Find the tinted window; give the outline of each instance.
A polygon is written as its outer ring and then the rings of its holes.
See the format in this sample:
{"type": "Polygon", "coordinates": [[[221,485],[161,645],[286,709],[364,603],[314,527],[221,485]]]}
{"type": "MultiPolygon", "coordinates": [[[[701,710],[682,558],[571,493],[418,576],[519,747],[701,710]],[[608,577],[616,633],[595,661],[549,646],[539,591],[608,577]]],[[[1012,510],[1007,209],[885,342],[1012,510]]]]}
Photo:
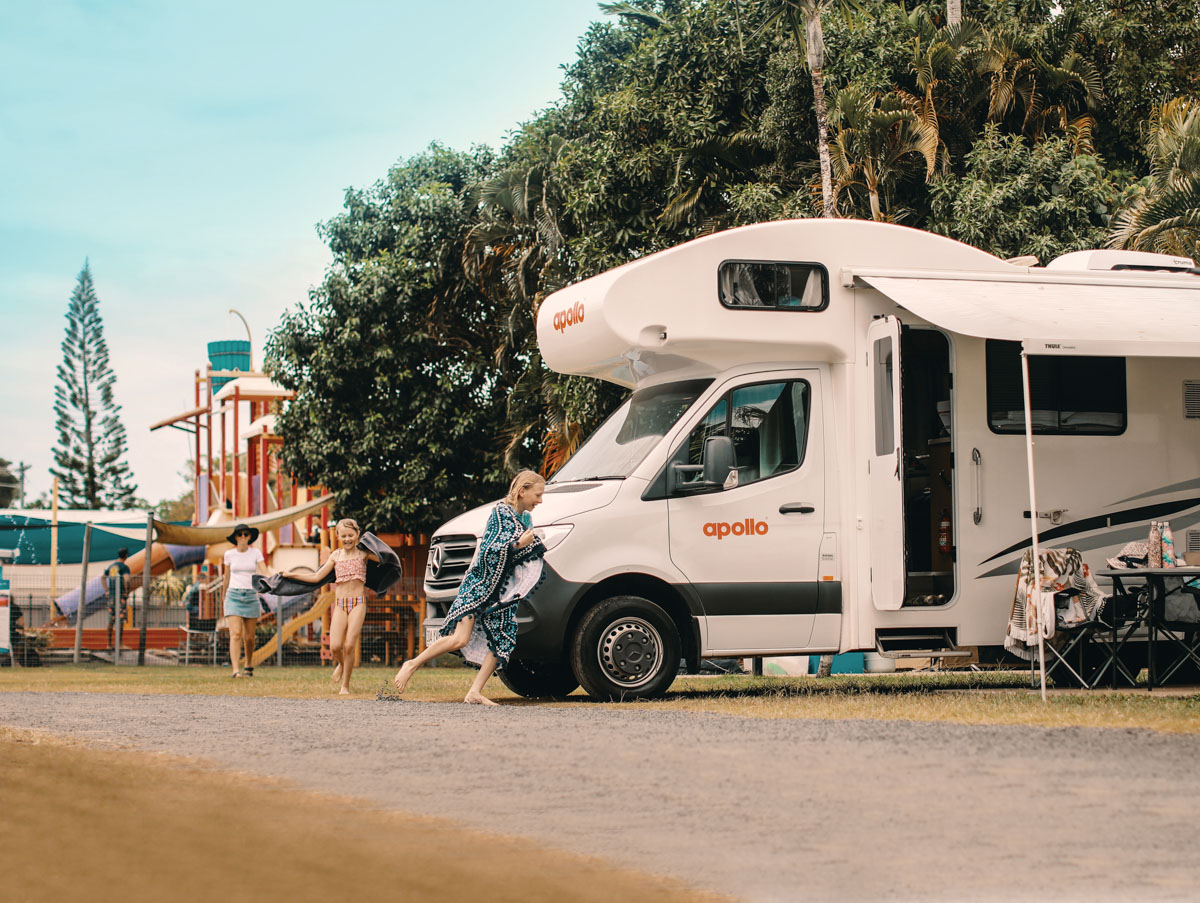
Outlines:
{"type": "Polygon", "coordinates": [[[874,391],[875,437],[875,452],[877,456],[889,455],[896,451],[894,415],[894,399],[895,395],[894,378],[893,341],[891,335],[874,341],[874,371],[873,375],[874,391]]]}
{"type": "Polygon", "coordinates": [[[736,308],[813,311],[823,309],[829,300],[824,268],[811,264],[741,261],[726,261],[719,269],[719,298],[724,306],[736,308]]]}
{"type": "Polygon", "coordinates": [[[701,423],[694,428],[688,440],[688,464],[700,464],[704,440],[710,436],[727,435],[733,442],[740,486],[795,469],[804,460],[811,386],[803,380],[756,384],[735,389],[715,404],[701,423]]]}
{"type": "MultiPolygon", "coordinates": [[[[1046,435],[1116,435],[1124,432],[1127,421],[1125,358],[1116,357],[1061,357],[1034,355],[1029,357],[1031,407],[1034,433],[1046,435]]],[[[989,425],[993,432],[1005,434],[1024,433],[1025,426],[1020,342],[988,340],[986,346],[987,394],[989,425]]]]}

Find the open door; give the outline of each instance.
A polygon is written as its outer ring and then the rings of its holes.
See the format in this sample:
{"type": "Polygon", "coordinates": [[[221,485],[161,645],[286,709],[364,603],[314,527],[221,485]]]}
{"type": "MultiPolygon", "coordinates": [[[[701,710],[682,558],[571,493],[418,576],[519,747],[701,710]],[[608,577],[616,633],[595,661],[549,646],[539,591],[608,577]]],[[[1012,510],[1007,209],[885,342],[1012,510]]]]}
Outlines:
{"type": "Polygon", "coordinates": [[[901,323],[896,317],[888,316],[874,321],[867,329],[867,364],[872,387],[873,447],[869,463],[868,487],[870,503],[869,538],[869,556],[873,605],[880,610],[899,610],[904,603],[906,586],[902,439],[900,341],[901,323]]]}

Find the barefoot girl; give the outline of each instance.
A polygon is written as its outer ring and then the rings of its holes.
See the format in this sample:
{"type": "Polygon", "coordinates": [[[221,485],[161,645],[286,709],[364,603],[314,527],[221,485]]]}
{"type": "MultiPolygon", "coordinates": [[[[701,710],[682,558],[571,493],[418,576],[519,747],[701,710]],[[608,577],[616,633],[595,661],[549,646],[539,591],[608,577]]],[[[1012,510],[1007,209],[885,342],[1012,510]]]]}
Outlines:
{"type": "Polygon", "coordinates": [[[237,546],[224,552],[223,571],[226,588],[223,606],[223,612],[230,629],[230,656],[233,678],[252,677],[257,621],[261,612],[259,596],[252,584],[252,579],[256,573],[269,576],[272,572],[267,566],[260,550],[250,545],[258,539],[259,531],[240,522],[226,539],[237,546]],[[244,651],[244,666],[241,660],[244,651]]]}
{"type": "Polygon", "coordinates": [[[335,596],[330,631],[330,651],[335,664],[332,680],[340,683],[340,695],[349,695],[349,684],[354,665],[354,654],[366,614],[366,599],[367,562],[381,563],[378,553],[365,551],[357,546],[363,534],[356,520],[344,517],[335,526],[339,544],[319,570],[312,574],[287,572],[282,576],[320,583],[333,571],[335,596]]]}
{"type": "Polygon", "coordinates": [[[441,629],[442,636],[418,656],[404,663],[393,680],[401,694],[415,670],[426,662],[444,653],[463,649],[470,641],[473,631],[482,631],[488,650],[479,672],[465,698],[466,703],[496,705],[480,693],[495,669],[506,667],[516,642],[516,604],[538,584],[545,547],[532,531],[529,512],[541,502],[545,486],[545,479],[535,472],[526,470],[516,475],[504,500],[496,504],[489,517],[477,556],[468,571],[441,629]]]}

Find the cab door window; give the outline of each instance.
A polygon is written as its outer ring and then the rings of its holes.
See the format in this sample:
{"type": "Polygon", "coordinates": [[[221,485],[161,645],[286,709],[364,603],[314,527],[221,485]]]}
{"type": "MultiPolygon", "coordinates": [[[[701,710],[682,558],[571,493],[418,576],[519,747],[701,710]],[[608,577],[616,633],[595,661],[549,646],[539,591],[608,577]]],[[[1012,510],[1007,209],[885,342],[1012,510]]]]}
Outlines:
{"type": "Polygon", "coordinates": [[[733,442],[740,486],[794,470],[803,462],[807,438],[811,391],[809,383],[802,380],[788,380],[737,387],[725,395],[693,430],[688,440],[688,464],[700,464],[705,438],[718,435],[729,436],[733,442]]]}

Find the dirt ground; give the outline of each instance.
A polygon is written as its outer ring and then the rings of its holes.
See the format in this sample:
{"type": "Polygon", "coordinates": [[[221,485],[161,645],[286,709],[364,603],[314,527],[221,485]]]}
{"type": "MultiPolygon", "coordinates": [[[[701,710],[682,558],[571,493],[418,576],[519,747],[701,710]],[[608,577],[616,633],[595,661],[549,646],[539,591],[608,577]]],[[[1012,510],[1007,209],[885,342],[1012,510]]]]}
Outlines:
{"type": "MultiPolygon", "coordinates": [[[[1200,889],[1195,823],[1200,800],[1195,737],[1137,730],[963,725],[940,723],[774,719],[591,706],[560,708],[509,706],[488,710],[454,704],[374,701],[17,692],[0,694],[0,724],[65,733],[89,742],[203,757],[224,769],[289,779],[308,790],[350,796],[370,805],[412,814],[445,816],[458,824],[531,839],[533,845],[604,857],[613,863],[753,901],[1172,901],[1195,900],[1200,889]]],[[[333,823],[287,846],[296,867],[342,846],[333,823]]],[[[560,897],[568,900],[596,887],[611,900],[629,897],[602,872],[560,897]]],[[[269,823],[284,831],[292,819],[276,809],[269,823]]],[[[89,817],[103,825],[105,805],[92,800],[89,817]]],[[[72,835],[65,827],[54,830],[56,854],[72,835]]],[[[405,852],[406,874],[422,859],[405,852]]]]}
{"type": "Polygon", "coordinates": [[[670,903],[720,903],[721,898],[603,862],[494,835],[456,828],[443,821],[373,809],[365,801],[301,791],[288,782],[214,771],[196,760],[125,751],[98,750],[44,736],[0,728],[0,829],[4,883],[0,898],[17,903],[84,899],[100,903],[153,900],[181,903],[289,901],[405,901],[488,900],[548,903],[570,900],[599,902],[650,897],[670,903]]]}

